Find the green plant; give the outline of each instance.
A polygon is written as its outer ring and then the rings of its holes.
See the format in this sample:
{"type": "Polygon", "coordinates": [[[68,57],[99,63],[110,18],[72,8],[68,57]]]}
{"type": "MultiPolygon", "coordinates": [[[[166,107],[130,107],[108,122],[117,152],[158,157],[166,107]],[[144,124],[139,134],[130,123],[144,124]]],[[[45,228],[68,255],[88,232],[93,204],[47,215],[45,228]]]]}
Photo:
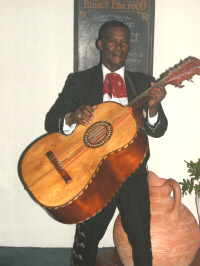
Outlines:
{"type": "Polygon", "coordinates": [[[182,187],[182,195],[187,195],[187,191],[190,195],[191,194],[193,190],[197,196],[200,196],[200,159],[197,159],[199,160],[195,163],[192,161],[189,162],[185,161],[187,165],[188,171],[190,174],[190,179],[183,179],[183,182],[179,182],[179,183],[182,187]]]}

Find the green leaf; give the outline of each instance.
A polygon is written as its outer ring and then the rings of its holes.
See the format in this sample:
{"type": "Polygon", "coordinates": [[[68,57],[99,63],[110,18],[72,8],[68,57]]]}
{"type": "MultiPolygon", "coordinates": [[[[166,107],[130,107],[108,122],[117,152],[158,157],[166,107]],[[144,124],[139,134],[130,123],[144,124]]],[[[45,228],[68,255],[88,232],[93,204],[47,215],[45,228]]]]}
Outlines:
{"type": "Polygon", "coordinates": [[[200,159],[198,159],[198,161],[196,163],[192,161],[189,162],[185,161],[184,161],[187,165],[188,171],[190,178],[191,179],[183,179],[183,182],[179,182],[179,183],[182,187],[182,193],[183,195],[186,194],[186,196],[188,191],[190,195],[194,189],[195,194],[199,195],[200,197],[200,159]]]}

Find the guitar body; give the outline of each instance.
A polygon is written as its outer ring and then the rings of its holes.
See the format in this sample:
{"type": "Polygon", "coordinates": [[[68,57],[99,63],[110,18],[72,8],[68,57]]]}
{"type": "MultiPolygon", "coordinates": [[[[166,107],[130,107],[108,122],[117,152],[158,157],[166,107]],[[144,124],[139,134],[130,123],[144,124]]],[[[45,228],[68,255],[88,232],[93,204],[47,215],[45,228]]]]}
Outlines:
{"type": "Polygon", "coordinates": [[[143,130],[139,127],[136,119],[132,114],[132,108],[128,107],[124,107],[119,104],[112,102],[107,102],[99,105],[95,112],[93,124],[86,127],[79,124],[71,135],[67,136],[56,133],[43,136],[28,147],[22,155],[19,162],[19,172],[22,183],[32,198],[38,203],[56,220],[63,223],[77,223],[85,220],[93,216],[106,206],[121,185],[139,166],[144,158],[148,148],[148,140],[146,135],[143,130]],[[96,132],[100,132],[97,137],[96,139],[96,132]]]}

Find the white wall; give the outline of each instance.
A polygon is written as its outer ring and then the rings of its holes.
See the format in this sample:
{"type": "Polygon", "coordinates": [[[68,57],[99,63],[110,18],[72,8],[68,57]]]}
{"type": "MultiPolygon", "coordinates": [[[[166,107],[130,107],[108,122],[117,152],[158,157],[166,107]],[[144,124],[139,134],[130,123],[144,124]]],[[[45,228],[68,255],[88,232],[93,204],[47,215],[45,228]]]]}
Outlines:
{"type": "MultiPolygon", "coordinates": [[[[7,246],[71,247],[74,233],[74,225],[63,225],[50,218],[29,196],[19,180],[17,172],[17,165],[19,157],[26,146],[36,138],[44,133],[44,118],[47,111],[63,87],[67,74],[73,71],[73,0],[0,0],[0,27],[1,37],[0,52],[1,56],[0,67],[1,108],[0,113],[1,136],[0,173],[0,246],[7,246]]],[[[199,135],[200,127],[200,106],[198,101],[200,97],[200,77],[194,76],[194,84],[185,82],[186,87],[180,90],[171,86],[167,87],[168,94],[163,103],[164,108],[169,121],[169,127],[165,137],[158,139],[150,139],[151,151],[152,155],[149,164],[149,168],[163,178],[173,178],[178,181],[188,177],[186,165],[183,160],[198,160],[200,147],[199,135]]],[[[190,55],[200,58],[199,42],[200,8],[200,0],[170,0],[166,1],[156,0],[155,24],[154,77],[158,77],[160,73],[186,57],[190,55]]],[[[113,246],[112,234],[113,220],[100,246],[113,246]]],[[[193,196],[184,197],[183,202],[193,213],[197,217],[193,194],[193,196]]]]}

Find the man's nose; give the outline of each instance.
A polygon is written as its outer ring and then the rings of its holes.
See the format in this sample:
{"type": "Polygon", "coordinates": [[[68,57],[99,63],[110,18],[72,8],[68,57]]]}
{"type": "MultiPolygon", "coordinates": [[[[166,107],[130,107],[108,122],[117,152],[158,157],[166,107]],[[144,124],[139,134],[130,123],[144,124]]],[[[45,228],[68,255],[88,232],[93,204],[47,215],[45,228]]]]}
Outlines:
{"type": "Polygon", "coordinates": [[[117,42],[115,48],[118,49],[122,49],[122,43],[121,42],[117,42]]]}

